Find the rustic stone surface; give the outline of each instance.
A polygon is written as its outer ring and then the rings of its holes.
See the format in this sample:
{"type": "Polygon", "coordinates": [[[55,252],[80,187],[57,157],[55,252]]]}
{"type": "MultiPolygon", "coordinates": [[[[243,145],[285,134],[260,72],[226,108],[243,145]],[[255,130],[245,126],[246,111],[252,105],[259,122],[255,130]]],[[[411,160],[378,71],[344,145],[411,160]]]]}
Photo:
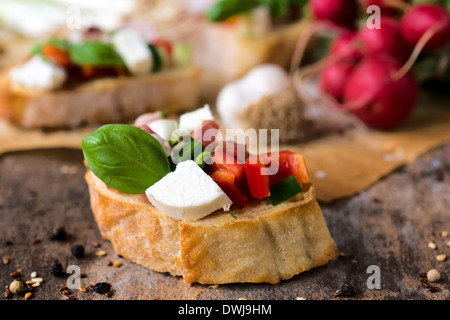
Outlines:
{"type": "MultiPolygon", "coordinates": [[[[187,286],[182,279],[151,271],[117,256],[108,241],[102,240],[90,210],[81,152],[77,150],[45,150],[7,154],[0,157],[0,239],[10,240],[13,244],[0,243],[0,256],[9,256],[9,264],[0,264],[0,284],[4,287],[13,281],[9,274],[18,268],[22,269],[22,278],[29,281],[32,270],[45,280],[34,292],[32,299],[63,299],[59,289],[66,284],[66,278],[52,276],[50,266],[54,258],[58,259],[64,266],[77,265],[88,276],[80,281],[85,288],[98,282],[112,283],[113,296],[109,297],[93,292],[84,293],[74,290],[73,296],[82,299],[293,299],[300,297],[308,299],[345,299],[333,297],[333,292],[346,283],[352,284],[356,290],[355,299],[450,299],[449,283],[450,261],[437,262],[436,255],[442,253],[450,257],[450,248],[445,245],[449,238],[445,239],[440,235],[443,230],[450,231],[450,143],[425,155],[410,165],[399,169],[370,188],[349,199],[341,200],[331,205],[321,205],[331,233],[343,255],[337,261],[298,276],[277,285],[261,284],[242,284],[222,285],[217,288],[201,285],[187,286]],[[433,268],[440,270],[442,280],[435,284],[440,290],[434,294],[419,284],[420,274],[433,268]],[[378,265],[381,270],[381,290],[369,290],[365,284],[369,275],[366,271],[369,265],[378,265]],[[70,237],[65,241],[48,240],[51,230],[57,225],[64,225],[70,237]],[[84,244],[86,253],[84,258],[78,259],[71,255],[70,248],[77,244],[84,244]],[[122,262],[120,267],[108,266],[108,260],[122,262]],[[107,255],[99,258],[95,253],[99,250],[107,251],[107,255]],[[438,249],[432,250],[427,245],[429,241],[434,241],[438,249]],[[96,241],[100,242],[102,247],[96,248],[90,244],[96,241]],[[41,239],[41,243],[33,244],[34,239],[41,239]]],[[[12,299],[24,299],[23,294],[12,299]]]]}

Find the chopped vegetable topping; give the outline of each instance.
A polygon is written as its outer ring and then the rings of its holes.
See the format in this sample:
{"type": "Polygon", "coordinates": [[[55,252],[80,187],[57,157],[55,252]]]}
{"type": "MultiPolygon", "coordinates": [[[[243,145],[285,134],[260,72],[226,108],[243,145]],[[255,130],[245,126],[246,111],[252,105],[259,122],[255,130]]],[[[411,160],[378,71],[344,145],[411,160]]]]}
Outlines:
{"type": "Polygon", "coordinates": [[[302,191],[302,189],[296,178],[294,176],[290,176],[278,182],[270,187],[270,191],[271,195],[267,198],[270,202],[274,206],[279,204],[291,198],[296,195],[302,191]]]}

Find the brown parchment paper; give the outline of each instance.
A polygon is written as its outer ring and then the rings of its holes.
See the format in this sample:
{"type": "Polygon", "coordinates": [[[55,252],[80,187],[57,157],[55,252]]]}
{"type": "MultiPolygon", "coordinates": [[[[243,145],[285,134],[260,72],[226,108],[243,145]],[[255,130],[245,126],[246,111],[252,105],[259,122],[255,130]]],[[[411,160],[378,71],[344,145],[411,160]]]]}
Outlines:
{"type": "Polygon", "coordinates": [[[371,130],[354,130],[340,136],[330,136],[304,145],[282,146],[279,149],[288,149],[304,154],[312,181],[315,186],[318,200],[322,202],[330,202],[336,199],[352,195],[366,188],[398,167],[412,161],[422,154],[450,140],[450,101],[442,102],[436,103],[427,103],[417,108],[409,120],[402,126],[394,131],[386,132],[371,130]]]}
{"type": "Polygon", "coordinates": [[[4,120],[0,120],[0,154],[8,152],[37,149],[60,148],[81,148],[81,141],[84,136],[93,132],[99,127],[96,126],[92,126],[80,129],[72,130],[63,130],[47,132],[39,130],[24,130],[9,124],[4,120]]]}
{"type": "MultiPolygon", "coordinates": [[[[398,167],[412,161],[425,152],[450,140],[450,101],[442,102],[428,102],[419,106],[409,120],[401,127],[394,131],[386,132],[360,129],[350,131],[342,135],[332,135],[306,144],[280,146],[280,149],[288,149],[304,154],[312,180],[315,186],[318,200],[322,202],[330,202],[336,199],[352,195],[366,188],[398,167]]],[[[0,153],[23,150],[67,147],[68,148],[81,148],[81,141],[84,136],[95,131],[98,127],[91,127],[69,131],[56,131],[47,133],[39,130],[23,130],[0,121],[0,153]]]]}

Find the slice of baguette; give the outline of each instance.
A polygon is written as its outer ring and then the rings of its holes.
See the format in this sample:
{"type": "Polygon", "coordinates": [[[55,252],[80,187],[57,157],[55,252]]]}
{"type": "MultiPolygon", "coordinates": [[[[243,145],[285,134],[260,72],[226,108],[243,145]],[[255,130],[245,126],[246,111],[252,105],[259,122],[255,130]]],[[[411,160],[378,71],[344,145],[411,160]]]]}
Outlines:
{"type": "Polygon", "coordinates": [[[134,118],[143,113],[160,110],[166,110],[171,113],[179,112],[198,107],[198,100],[199,80],[201,73],[200,68],[186,68],[142,76],[100,79],[87,82],[73,89],[52,91],[29,90],[10,83],[7,69],[0,76],[0,117],[5,118],[15,124],[27,129],[46,127],[50,128],[75,127],[81,124],[90,124],[122,122],[134,118]]]}
{"type": "Polygon", "coordinates": [[[202,74],[200,92],[202,99],[210,103],[214,102],[221,88],[227,83],[243,76],[256,66],[265,63],[274,63],[286,68],[290,66],[296,43],[310,22],[306,19],[299,22],[276,28],[266,34],[253,37],[241,35],[237,31],[222,24],[214,24],[201,19],[197,23],[194,31],[179,39],[194,48],[195,63],[206,71],[202,74]]]}
{"type": "Polygon", "coordinates": [[[330,235],[320,208],[314,197],[314,191],[312,187],[288,201],[276,206],[269,205],[264,201],[255,201],[249,204],[242,210],[234,210],[235,220],[230,213],[219,211],[197,221],[192,222],[176,220],[160,212],[150,204],[143,201],[139,195],[129,195],[110,189],[89,170],[85,177],[89,188],[92,209],[102,236],[110,241],[117,253],[134,262],[159,272],[168,272],[172,275],[183,276],[186,283],[218,284],[249,282],[257,283],[265,282],[274,284],[315,267],[321,266],[337,258],[337,248],[330,235]]]}

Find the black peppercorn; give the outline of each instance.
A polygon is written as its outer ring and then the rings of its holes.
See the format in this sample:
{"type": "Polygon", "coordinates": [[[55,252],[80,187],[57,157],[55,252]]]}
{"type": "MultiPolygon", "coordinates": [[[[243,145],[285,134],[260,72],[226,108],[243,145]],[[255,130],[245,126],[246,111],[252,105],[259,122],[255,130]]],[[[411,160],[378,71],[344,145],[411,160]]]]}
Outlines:
{"type": "Polygon", "coordinates": [[[66,240],[67,236],[67,234],[64,226],[60,226],[53,229],[50,238],[51,240],[55,240],[62,241],[66,240]]]}
{"type": "Polygon", "coordinates": [[[4,239],[2,239],[2,245],[7,246],[11,245],[14,243],[10,240],[4,239]]]}
{"type": "Polygon", "coordinates": [[[83,258],[84,256],[84,246],[82,245],[75,245],[75,246],[71,248],[71,251],[72,255],[78,258],[83,258]]]}
{"type": "Polygon", "coordinates": [[[97,292],[98,293],[103,294],[110,291],[111,290],[111,286],[110,284],[105,282],[95,284],[93,291],[97,292]]]}
{"type": "Polygon", "coordinates": [[[355,290],[353,286],[350,284],[344,284],[340,289],[333,293],[334,296],[339,296],[350,297],[354,295],[355,294],[355,290]]]}
{"type": "Polygon", "coordinates": [[[52,263],[51,268],[51,273],[56,276],[62,276],[64,273],[62,264],[57,261],[59,260],[56,260],[52,263]]]}

